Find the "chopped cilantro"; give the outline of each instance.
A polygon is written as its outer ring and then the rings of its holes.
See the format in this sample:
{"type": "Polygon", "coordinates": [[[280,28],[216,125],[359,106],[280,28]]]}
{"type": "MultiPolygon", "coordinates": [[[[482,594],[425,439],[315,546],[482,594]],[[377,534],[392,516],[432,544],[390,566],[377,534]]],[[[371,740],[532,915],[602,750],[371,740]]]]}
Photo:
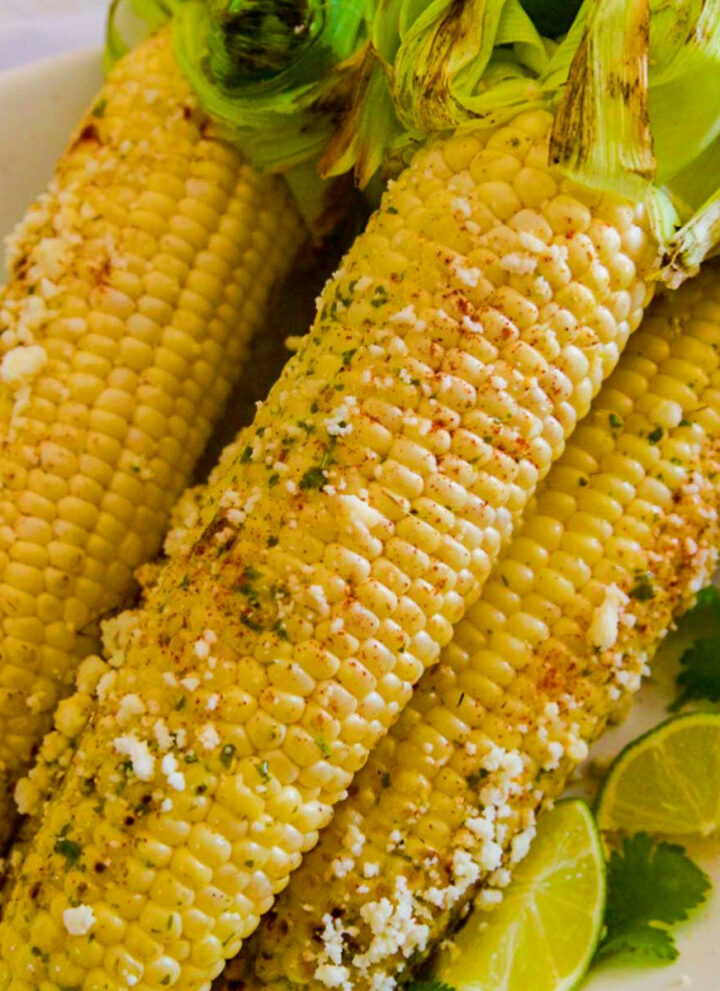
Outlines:
{"type": "Polygon", "coordinates": [[[318,736],[314,741],[318,747],[325,758],[329,757],[331,753],[330,747],[323,737],[318,736]]]}
{"type": "Polygon", "coordinates": [[[387,303],[389,297],[386,287],[378,286],[375,290],[373,296],[370,302],[373,307],[378,308],[387,303]]]}
{"type": "Polygon", "coordinates": [[[647,572],[643,572],[636,575],[634,584],[629,592],[630,598],[640,601],[651,601],[655,596],[655,591],[652,580],[652,576],[647,572]]]}
{"type": "Polygon", "coordinates": [[[228,768],[232,761],[236,751],[236,748],[234,744],[226,744],[222,749],[220,755],[220,760],[224,767],[228,768]]]}
{"type": "Polygon", "coordinates": [[[609,413],[609,421],[611,428],[616,429],[621,429],[624,424],[624,420],[614,412],[609,413]]]}
{"type": "Polygon", "coordinates": [[[677,677],[678,696],[669,708],[675,712],[690,701],[699,700],[720,701],[720,591],[713,585],[700,590],[693,607],[682,618],[679,625],[680,632],[687,631],[692,634],[701,629],[703,636],[694,636],[691,646],[686,649],[680,658],[680,671],[677,677]]]}
{"type": "Polygon", "coordinates": [[[189,575],[186,573],[183,577],[179,583],[178,587],[183,590],[188,590],[190,583],[189,575]]]}
{"type": "Polygon", "coordinates": [[[299,484],[299,488],[304,491],[312,489],[321,489],[325,486],[326,481],[323,469],[318,466],[314,466],[306,471],[302,477],[299,484]]]}
{"type": "Polygon", "coordinates": [[[357,347],[346,351],[342,353],[342,358],[343,366],[345,367],[349,366],[350,362],[357,351],[357,347]]]}
{"type": "Polygon", "coordinates": [[[250,462],[252,455],[252,447],[248,445],[244,449],[240,458],[240,463],[245,464],[250,462]]]}
{"type": "Polygon", "coordinates": [[[78,843],[69,839],[65,836],[60,836],[57,840],[55,846],[55,852],[66,858],[70,867],[77,864],[82,853],[82,846],[78,843]]]}
{"type": "Polygon", "coordinates": [[[606,959],[621,954],[632,953],[654,962],[672,962],[678,955],[673,935],[666,927],[687,919],[689,912],[706,899],[710,889],[710,882],[705,872],[688,857],[681,846],[663,842],[657,843],[644,832],[623,840],[621,848],[611,854],[607,868],[608,885],[604,936],[598,952],[598,959],[606,959]]]}
{"type": "Polygon", "coordinates": [[[650,444],[657,444],[663,438],[664,434],[664,430],[660,425],[652,431],[647,435],[650,444]]]}
{"type": "Polygon", "coordinates": [[[263,760],[258,764],[256,765],[256,769],[260,777],[263,782],[268,782],[270,778],[269,766],[267,760],[263,760]]]}
{"type": "Polygon", "coordinates": [[[97,118],[101,118],[105,115],[107,104],[107,99],[100,99],[94,106],[91,111],[91,115],[97,118]]]}
{"type": "Polygon", "coordinates": [[[240,619],[241,623],[249,629],[254,632],[261,632],[263,628],[261,625],[250,616],[246,614],[241,614],[240,619]]]}
{"type": "Polygon", "coordinates": [[[407,987],[406,991],[456,991],[453,987],[439,980],[432,978],[427,979],[417,979],[411,982],[407,987]]]}
{"type": "Polygon", "coordinates": [[[285,642],[289,642],[289,636],[282,621],[278,620],[273,627],[273,632],[277,635],[279,639],[285,642]]]}
{"type": "Polygon", "coordinates": [[[466,776],[466,781],[469,787],[475,790],[482,781],[487,777],[489,772],[486,769],[482,768],[474,772],[472,772],[466,776]]]}

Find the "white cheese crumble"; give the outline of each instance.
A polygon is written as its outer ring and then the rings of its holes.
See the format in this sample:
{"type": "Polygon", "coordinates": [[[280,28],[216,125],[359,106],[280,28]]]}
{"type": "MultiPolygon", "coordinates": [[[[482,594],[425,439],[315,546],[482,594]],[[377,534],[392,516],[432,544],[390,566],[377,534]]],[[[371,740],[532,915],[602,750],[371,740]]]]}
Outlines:
{"type": "Polygon", "coordinates": [[[197,732],[197,738],[204,749],[210,751],[216,749],[220,743],[220,737],[213,723],[207,723],[197,732]]]}
{"type": "Polygon", "coordinates": [[[137,694],[133,693],[129,693],[122,697],[118,706],[117,719],[121,725],[128,722],[134,715],[142,715],[146,710],[145,704],[137,694]]]}
{"type": "Polygon", "coordinates": [[[205,659],[209,657],[210,651],[210,645],[205,638],[197,640],[194,644],[194,652],[197,657],[201,659],[205,659]]]}
{"type": "Polygon", "coordinates": [[[185,777],[183,773],[178,770],[178,762],[174,755],[170,754],[166,754],[162,759],[161,768],[167,779],[169,786],[175,790],[180,791],[185,791],[185,777]]]}
{"type": "Polygon", "coordinates": [[[84,936],[92,929],[96,921],[93,909],[89,906],[82,904],[76,907],[65,909],[62,915],[65,928],[70,935],[84,936]]]}
{"type": "Polygon", "coordinates": [[[471,217],[472,211],[469,203],[467,199],[459,197],[455,197],[451,201],[450,205],[453,212],[458,213],[464,218],[467,219],[471,217]]]}
{"type": "Polygon", "coordinates": [[[132,734],[116,737],[113,742],[116,752],[129,758],[134,773],[139,780],[147,781],[152,778],[154,771],[154,758],[149,750],[146,742],[140,740],[132,734]]]}
{"type": "Polygon", "coordinates": [[[628,603],[628,596],[614,583],[606,588],[604,601],[594,610],[588,633],[589,640],[596,647],[602,650],[607,650],[613,647],[617,640],[619,629],[620,609],[628,603]]]}
{"type": "Polygon", "coordinates": [[[7,384],[22,383],[37,374],[47,362],[48,358],[45,348],[38,345],[30,345],[17,347],[7,352],[0,364],[0,380],[7,384]]]}
{"type": "Polygon", "coordinates": [[[526,857],[536,833],[536,827],[533,825],[527,827],[524,831],[515,836],[511,845],[511,861],[514,865],[526,857]]]}
{"type": "Polygon", "coordinates": [[[331,416],[325,420],[325,428],[327,433],[331,436],[344,436],[350,434],[353,430],[352,417],[358,410],[357,399],[353,396],[347,396],[344,400],[342,404],[332,411],[331,416]]]}
{"type": "Polygon", "coordinates": [[[512,274],[521,275],[531,274],[537,266],[537,259],[531,255],[522,253],[511,252],[501,258],[500,265],[504,270],[512,274]]]}
{"type": "Polygon", "coordinates": [[[158,719],[153,726],[153,733],[156,741],[161,751],[168,751],[172,745],[172,737],[168,728],[163,719],[158,719]]]}
{"type": "Polygon", "coordinates": [[[329,988],[341,988],[347,991],[352,987],[349,981],[350,974],[348,968],[342,965],[343,939],[345,932],[340,919],[333,919],[329,913],[322,916],[323,930],[321,938],[324,947],[314,974],[315,979],[329,988]]]}
{"type": "Polygon", "coordinates": [[[380,961],[399,952],[407,959],[416,951],[421,952],[425,949],[430,932],[429,926],[416,918],[414,897],[408,886],[406,878],[401,875],[396,878],[392,901],[386,897],[362,905],[360,909],[360,917],[370,928],[373,937],[365,953],[355,955],[352,962],[363,974],[380,961]]]}
{"type": "Polygon", "coordinates": [[[459,281],[471,288],[477,286],[481,275],[481,270],[475,267],[465,268],[456,261],[452,267],[455,274],[459,281]]]}

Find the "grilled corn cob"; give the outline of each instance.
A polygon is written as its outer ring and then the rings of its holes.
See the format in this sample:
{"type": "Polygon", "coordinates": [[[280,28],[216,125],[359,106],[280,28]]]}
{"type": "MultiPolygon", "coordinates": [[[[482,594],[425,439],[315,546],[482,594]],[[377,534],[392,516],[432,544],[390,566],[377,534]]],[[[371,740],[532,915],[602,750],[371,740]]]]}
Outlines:
{"type": "Polygon", "coordinates": [[[515,537],[435,669],[424,677],[399,722],[373,752],[346,801],[277,902],[273,912],[220,983],[217,991],[243,988],[391,988],[411,971],[460,915],[474,893],[485,907],[496,902],[513,866],[529,849],[537,809],[557,793],[612,714],[638,687],[650,653],[715,569],[719,536],[717,479],[720,469],[720,285],[717,268],[684,285],[673,298],[657,300],[584,422],[580,425],[515,537]]]}
{"type": "Polygon", "coordinates": [[[653,257],[641,210],[565,185],[545,166],[550,115],[530,112],[499,130],[433,143],[417,155],[323,293],[316,325],[258,413],[239,458],[228,462],[207,496],[215,514],[194,544],[164,567],[142,610],[119,623],[92,720],[30,846],[0,926],[0,986],[15,991],[61,987],[205,989],[249,935],[329,818],[373,744],[385,732],[481,587],[511,527],[640,319],[649,296],[646,278],[653,257]]]}
{"type": "Polygon", "coordinates": [[[12,277],[0,295],[0,804],[4,829],[8,824],[10,792],[46,729],[57,701],[71,689],[77,664],[97,645],[97,618],[122,602],[132,588],[132,570],[157,552],[173,502],[186,484],[240,366],[250,335],[259,325],[272,283],[283,274],[302,236],[302,224],[281,181],[256,175],[233,149],[216,138],[175,65],[167,31],[162,33],[119,62],[58,166],[55,179],[13,235],[9,260],[12,277]]]}

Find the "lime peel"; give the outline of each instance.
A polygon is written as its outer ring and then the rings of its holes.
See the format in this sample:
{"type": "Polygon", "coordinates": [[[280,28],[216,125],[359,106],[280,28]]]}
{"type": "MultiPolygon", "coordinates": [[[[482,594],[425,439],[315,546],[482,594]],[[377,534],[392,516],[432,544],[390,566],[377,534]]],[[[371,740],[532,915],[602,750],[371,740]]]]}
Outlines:
{"type": "Polygon", "coordinates": [[[716,830],[720,821],[720,713],[697,712],[671,718],[630,743],[621,752],[611,766],[597,799],[597,821],[600,831],[679,836],[688,835],[710,836],[716,830]]]}

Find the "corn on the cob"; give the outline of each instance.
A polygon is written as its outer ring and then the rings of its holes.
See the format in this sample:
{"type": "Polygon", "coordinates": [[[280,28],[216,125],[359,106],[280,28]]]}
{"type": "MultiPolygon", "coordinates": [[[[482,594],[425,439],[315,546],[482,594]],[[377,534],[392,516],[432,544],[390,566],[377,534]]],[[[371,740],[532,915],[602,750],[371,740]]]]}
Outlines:
{"type": "Polygon", "coordinates": [[[480,889],[480,903],[491,906],[533,837],[535,814],[544,801],[558,793],[612,713],[638,687],[649,655],[713,570],[717,559],[720,456],[720,285],[717,268],[686,284],[671,300],[657,300],[584,422],[580,425],[514,539],[435,668],[424,677],[399,722],[374,751],[346,801],[277,902],[273,912],[220,983],[222,991],[241,988],[389,988],[409,974],[480,889]]]}
{"type": "Polygon", "coordinates": [[[232,148],[217,138],[175,65],[168,32],[163,32],[118,63],[58,166],[55,179],[13,235],[10,256],[11,278],[0,294],[0,804],[3,829],[9,824],[9,793],[48,726],[56,703],[72,686],[77,664],[97,644],[97,620],[132,591],[132,570],[158,550],[172,504],[186,484],[238,372],[250,335],[259,326],[272,283],[284,273],[301,239],[303,225],[281,181],[257,175],[232,148]]]}
{"type": "Polygon", "coordinates": [[[471,134],[431,145],[418,154],[324,292],[316,325],[257,415],[241,455],[219,474],[207,499],[215,515],[188,553],[168,562],[142,610],[131,616],[108,661],[118,669],[100,682],[98,706],[30,847],[0,926],[0,988],[49,991],[64,986],[205,989],[267,911],[379,737],[385,732],[479,590],[512,526],[643,314],[653,250],[644,231],[642,210],[564,185],[545,166],[550,116],[531,113],[490,134],[471,134]]]}

